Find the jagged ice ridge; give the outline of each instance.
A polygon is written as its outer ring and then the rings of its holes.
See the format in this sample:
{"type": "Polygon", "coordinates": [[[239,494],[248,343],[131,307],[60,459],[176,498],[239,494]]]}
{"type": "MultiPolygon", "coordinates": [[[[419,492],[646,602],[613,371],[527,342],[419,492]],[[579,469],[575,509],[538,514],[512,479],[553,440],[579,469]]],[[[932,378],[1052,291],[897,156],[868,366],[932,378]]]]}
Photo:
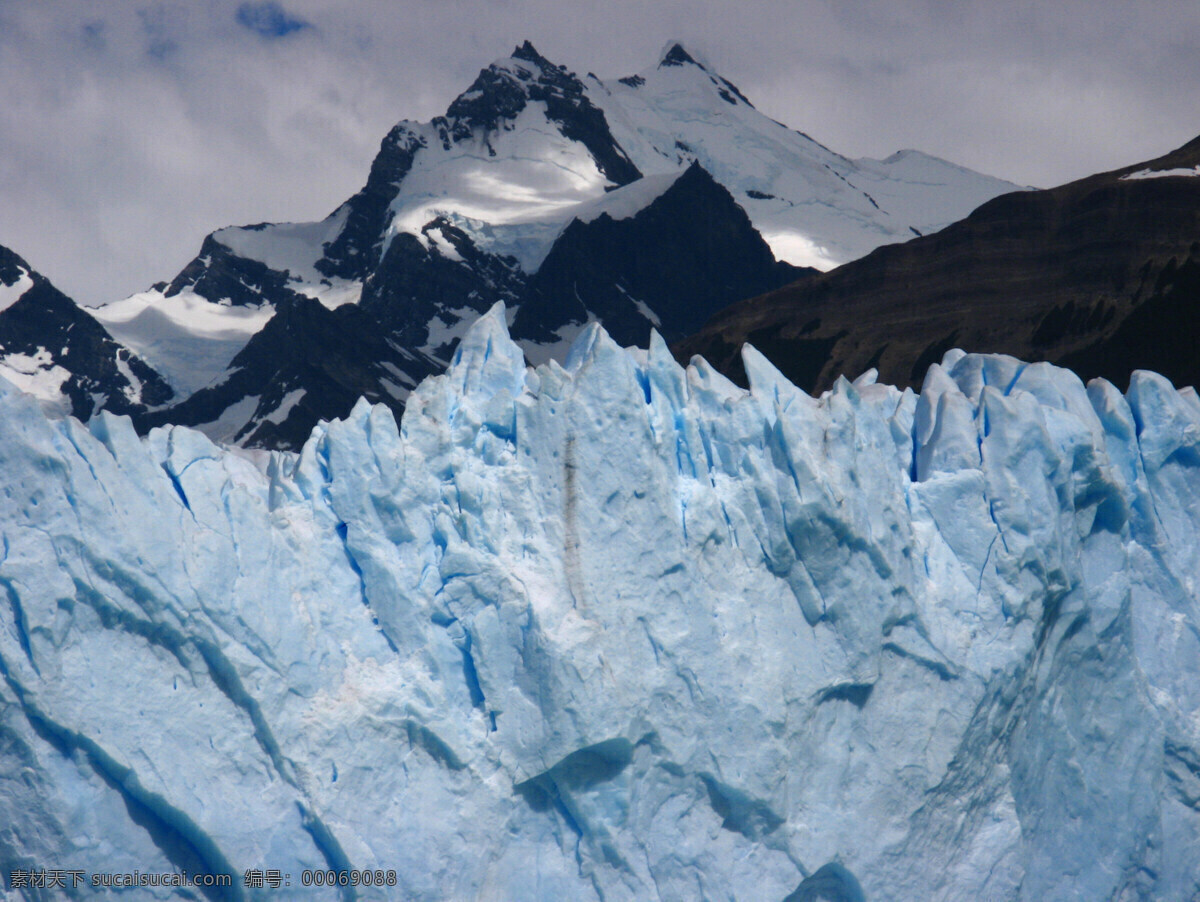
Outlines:
{"type": "Polygon", "coordinates": [[[0,379],[0,472],[0,864],[112,871],[230,871],[238,899],[243,868],[395,868],[398,889],[358,888],[357,899],[1185,899],[1200,888],[1200,661],[1196,575],[1200,570],[1200,400],[1151,373],[1136,373],[1126,394],[1048,365],[952,352],[929,372],[920,396],[861,379],[812,400],[747,347],[748,393],[697,361],[683,370],[656,336],[648,352],[622,350],[594,325],[581,334],[565,363],[528,369],[497,305],[467,333],[448,371],[414,390],[399,429],[389,410],[360,403],[347,420],[319,426],[300,454],[232,452],[183,427],[158,428],[140,440],[124,417],[56,418],[0,379]]]}

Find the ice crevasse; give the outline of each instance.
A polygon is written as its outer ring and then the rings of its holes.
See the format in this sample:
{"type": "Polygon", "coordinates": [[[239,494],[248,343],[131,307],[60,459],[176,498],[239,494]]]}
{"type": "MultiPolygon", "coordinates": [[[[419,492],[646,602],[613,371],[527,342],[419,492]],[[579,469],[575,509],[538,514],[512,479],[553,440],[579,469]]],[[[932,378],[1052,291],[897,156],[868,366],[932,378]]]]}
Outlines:
{"type": "Polygon", "coordinates": [[[88,425],[44,414],[36,401],[0,380],[0,883],[16,868],[233,874],[226,889],[144,889],[147,897],[271,898],[273,892],[243,885],[246,869],[279,869],[299,897],[443,900],[1001,900],[1200,899],[1200,400],[1152,373],[1136,373],[1126,394],[1045,364],[953,352],[929,371],[919,395],[859,379],[813,400],[747,348],[748,393],[697,361],[682,369],[656,337],[648,351],[622,350],[595,325],[581,334],[565,364],[528,368],[497,307],[472,327],[448,371],[415,390],[399,428],[388,410],[360,403],[346,420],[320,425],[299,455],[246,456],[176,426],[139,438],[126,420],[103,413],[88,425]],[[396,887],[300,888],[300,874],[313,869],[394,869],[396,887]]]}

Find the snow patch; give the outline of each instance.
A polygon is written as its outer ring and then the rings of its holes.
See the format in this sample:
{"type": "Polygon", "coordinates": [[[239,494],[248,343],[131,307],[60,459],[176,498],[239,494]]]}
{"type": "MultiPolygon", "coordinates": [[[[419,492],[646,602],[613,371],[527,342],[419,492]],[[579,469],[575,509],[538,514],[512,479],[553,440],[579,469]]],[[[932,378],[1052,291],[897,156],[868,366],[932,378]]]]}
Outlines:
{"type": "Polygon", "coordinates": [[[776,259],[798,266],[810,267],[823,271],[827,271],[839,265],[828,249],[819,245],[809,236],[792,231],[762,232],[762,237],[767,243],[776,259]]]}
{"type": "Polygon", "coordinates": [[[141,402],[142,385],[141,380],[135,375],[126,358],[129,352],[127,348],[119,348],[114,357],[115,365],[127,384],[122,390],[127,400],[132,403],[136,404],[141,402]]]}
{"type": "Polygon", "coordinates": [[[398,384],[387,378],[381,378],[380,384],[392,399],[403,401],[407,399],[411,393],[412,389],[406,386],[398,384]]]}
{"type": "Polygon", "coordinates": [[[19,277],[11,286],[0,283],[0,312],[4,311],[18,301],[33,285],[33,281],[28,271],[22,268],[19,277]]]}
{"type": "Polygon", "coordinates": [[[245,397],[226,408],[216,420],[194,426],[195,430],[203,434],[213,441],[231,445],[234,439],[252,418],[259,404],[260,396],[254,395],[245,397]]]}
{"type": "Polygon", "coordinates": [[[0,359],[0,375],[22,391],[38,399],[48,411],[64,415],[70,411],[70,403],[63,393],[62,387],[72,374],[66,369],[54,363],[52,356],[44,347],[39,347],[33,355],[14,353],[0,359]]]}
{"type": "Polygon", "coordinates": [[[300,401],[306,393],[304,389],[295,389],[284,396],[277,408],[263,417],[263,421],[278,425],[283,423],[287,418],[291,411],[300,401]]]}
{"type": "Polygon", "coordinates": [[[384,370],[388,372],[402,383],[407,388],[403,389],[406,393],[416,386],[411,376],[401,370],[394,364],[389,361],[381,361],[380,364],[384,370]]]}
{"type": "Polygon", "coordinates": [[[428,239],[431,247],[436,249],[442,256],[454,262],[464,263],[463,258],[457,249],[445,236],[441,228],[432,228],[423,230],[422,235],[428,239]]]}
{"type": "Polygon", "coordinates": [[[316,269],[316,263],[324,256],[324,245],[335,240],[342,230],[349,214],[349,205],[344,205],[324,220],[318,222],[271,224],[249,227],[231,227],[214,232],[212,237],[240,257],[261,262],[274,271],[289,273],[289,287],[318,301],[331,310],[348,303],[357,303],[361,295],[361,282],[325,276],[316,269]]]}
{"type": "Polygon", "coordinates": [[[656,329],[661,328],[662,324],[660,318],[645,302],[640,299],[631,297],[623,287],[617,286],[622,293],[631,300],[638,312],[656,329]]]}
{"type": "Polygon", "coordinates": [[[1120,180],[1137,180],[1166,177],[1195,177],[1200,176],[1200,165],[1188,168],[1177,168],[1166,170],[1160,170],[1144,169],[1122,176],[1120,180]]]}

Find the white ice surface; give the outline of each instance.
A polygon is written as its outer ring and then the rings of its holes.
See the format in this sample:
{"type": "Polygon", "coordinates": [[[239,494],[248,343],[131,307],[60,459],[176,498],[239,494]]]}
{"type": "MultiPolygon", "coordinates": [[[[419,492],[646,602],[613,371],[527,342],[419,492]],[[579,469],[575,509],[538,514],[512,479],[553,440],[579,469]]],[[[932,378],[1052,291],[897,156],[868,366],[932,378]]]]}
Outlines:
{"type": "Polygon", "coordinates": [[[0,775],[0,835],[6,862],[108,872],[175,870],[166,850],[187,847],[204,868],[241,876],[246,868],[392,868],[396,888],[359,888],[358,899],[634,900],[783,899],[827,863],[871,900],[1188,899],[1200,881],[1200,402],[1151,373],[1135,373],[1127,394],[1046,365],[953,352],[930,370],[920,395],[861,380],[813,400],[747,349],[748,393],[701,365],[680,369],[662,342],[628,354],[594,326],[581,332],[565,362],[527,370],[496,309],[467,333],[449,370],[415,390],[399,428],[386,408],[359,404],[346,421],[319,426],[300,454],[244,459],[181,427],[138,438],[126,420],[102,414],[88,426],[51,416],[0,380],[0,775]]]}

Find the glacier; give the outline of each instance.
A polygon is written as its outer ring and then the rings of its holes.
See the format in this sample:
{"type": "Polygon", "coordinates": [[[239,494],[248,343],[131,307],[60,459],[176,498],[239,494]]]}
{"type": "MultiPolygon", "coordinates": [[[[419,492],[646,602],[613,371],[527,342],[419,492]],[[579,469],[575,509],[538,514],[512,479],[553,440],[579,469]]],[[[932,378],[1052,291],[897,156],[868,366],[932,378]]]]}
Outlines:
{"type": "MultiPolygon", "coordinates": [[[[279,869],[298,898],[437,900],[1131,900],[1200,899],[1200,398],[1147,371],[1135,374],[1126,393],[1048,365],[953,351],[929,370],[920,394],[877,384],[870,373],[815,399],[796,389],[751,347],[743,350],[750,391],[735,387],[698,358],[684,369],[656,336],[648,350],[621,349],[595,324],[580,334],[565,361],[528,368],[498,304],[467,332],[448,370],[415,389],[399,426],[387,408],[360,403],[346,420],[320,424],[300,453],[231,451],[182,426],[136,435],[128,420],[103,411],[88,424],[53,415],[0,378],[0,885],[17,869],[229,873],[233,884],[210,898],[279,897],[242,884],[246,869],[279,869]],[[301,888],[304,869],[394,869],[397,887],[301,888]]],[[[203,898],[200,889],[144,888],[144,898],[203,898]]]]}

